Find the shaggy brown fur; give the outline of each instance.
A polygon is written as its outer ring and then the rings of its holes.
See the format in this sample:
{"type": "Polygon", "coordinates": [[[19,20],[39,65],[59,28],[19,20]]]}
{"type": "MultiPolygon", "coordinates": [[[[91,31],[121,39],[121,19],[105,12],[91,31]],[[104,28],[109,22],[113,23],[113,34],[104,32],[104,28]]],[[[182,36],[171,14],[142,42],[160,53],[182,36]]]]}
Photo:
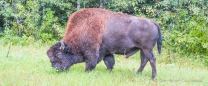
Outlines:
{"type": "Polygon", "coordinates": [[[92,48],[96,49],[99,48],[100,44],[102,40],[102,35],[106,21],[107,20],[112,17],[112,16],[116,14],[114,12],[102,9],[92,8],[87,8],[89,9],[84,9],[76,12],[71,15],[68,21],[65,34],[62,40],[62,41],[68,45],[70,45],[74,53],[75,52],[82,52],[92,48]]]}

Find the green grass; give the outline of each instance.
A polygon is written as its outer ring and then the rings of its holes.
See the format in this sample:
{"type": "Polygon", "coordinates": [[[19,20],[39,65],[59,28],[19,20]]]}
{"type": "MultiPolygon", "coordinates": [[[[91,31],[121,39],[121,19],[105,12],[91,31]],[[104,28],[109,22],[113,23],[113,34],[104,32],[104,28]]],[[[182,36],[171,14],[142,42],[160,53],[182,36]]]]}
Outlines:
{"type": "Polygon", "coordinates": [[[113,72],[109,72],[106,68],[103,62],[99,63],[96,68],[96,69],[89,73],[84,73],[85,64],[83,63],[77,64],[71,67],[69,71],[60,72],[56,72],[56,70],[52,68],[48,58],[46,52],[49,46],[39,47],[30,45],[22,47],[23,46],[11,46],[10,52],[8,58],[6,58],[7,53],[8,49],[8,45],[0,45],[0,86],[59,86],[148,86],[159,86],[173,86],[171,85],[178,86],[176,85],[185,86],[203,86],[208,85],[208,68],[202,65],[201,61],[194,59],[190,59],[186,57],[183,58],[179,55],[172,53],[170,57],[168,53],[164,48],[161,55],[159,55],[155,51],[155,55],[157,58],[157,71],[158,73],[155,80],[151,80],[151,68],[148,62],[142,74],[135,74],[140,65],[140,60],[139,53],[127,59],[120,55],[116,55],[116,63],[114,67],[113,72]]]}

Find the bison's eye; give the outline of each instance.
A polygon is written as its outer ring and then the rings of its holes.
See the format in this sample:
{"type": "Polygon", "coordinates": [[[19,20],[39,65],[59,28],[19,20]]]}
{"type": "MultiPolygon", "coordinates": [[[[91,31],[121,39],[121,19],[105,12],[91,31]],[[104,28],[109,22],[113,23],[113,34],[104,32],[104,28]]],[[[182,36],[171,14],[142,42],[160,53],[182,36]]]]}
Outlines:
{"type": "Polygon", "coordinates": [[[55,56],[57,57],[61,57],[62,53],[60,52],[58,53],[56,53],[55,56]]]}

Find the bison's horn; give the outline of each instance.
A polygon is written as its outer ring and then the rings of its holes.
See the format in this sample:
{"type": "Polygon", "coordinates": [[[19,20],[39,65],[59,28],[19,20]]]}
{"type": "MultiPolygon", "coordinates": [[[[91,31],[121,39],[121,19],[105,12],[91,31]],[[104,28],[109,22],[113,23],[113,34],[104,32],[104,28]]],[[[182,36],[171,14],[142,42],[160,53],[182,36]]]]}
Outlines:
{"type": "Polygon", "coordinates": [[[62,40],[61,43],[60,50],[62,50],[63,51],[65,47],[64,43],[63,42],[62,40]]]}

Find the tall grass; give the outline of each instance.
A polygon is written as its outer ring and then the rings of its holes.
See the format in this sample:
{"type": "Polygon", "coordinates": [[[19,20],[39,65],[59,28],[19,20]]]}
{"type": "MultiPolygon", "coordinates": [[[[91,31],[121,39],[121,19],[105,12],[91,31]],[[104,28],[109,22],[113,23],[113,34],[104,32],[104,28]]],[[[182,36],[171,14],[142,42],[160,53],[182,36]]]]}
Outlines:
{"type": "Polygon", "coordinates": [[[96,69],[89,73],[84,72],[85,67],[84,63],[77,64],[71,67],[69,71],[60,72],[56,72],[56,70],[52,68],[48,58],[46,52],[49,46],[44,46],[40,47],[31,45],[27,46],[13,46],[12,44],[8,57],[6,57],[9,45],[0,45],[0,86],[59,86],[147,86],[145,85],[156,86],[160,85],[163,86],[173,85],[188,86],[192,85],[195,86],[199,86],[208,85],[208,68],[203,66],[200,62],[200,60],[191,59],[187,58],[181,58],[181,55],[174,54],[174,53],[170,55],[164,48],[163,53],[159,56],[155,51],[155,55],[157,58],[157,67],[158,73],[155,80],[151,80],[151,68],[148,62],[142,74],[135,74],[140,65],[140,59],[139,54],[136,54],[128,59],[127,59],[120,55],[116,55],[116,63],[114,67],[113,72],[109,72],[106,68],[103,62],[101,62],[97,65],[96,69]]]}

